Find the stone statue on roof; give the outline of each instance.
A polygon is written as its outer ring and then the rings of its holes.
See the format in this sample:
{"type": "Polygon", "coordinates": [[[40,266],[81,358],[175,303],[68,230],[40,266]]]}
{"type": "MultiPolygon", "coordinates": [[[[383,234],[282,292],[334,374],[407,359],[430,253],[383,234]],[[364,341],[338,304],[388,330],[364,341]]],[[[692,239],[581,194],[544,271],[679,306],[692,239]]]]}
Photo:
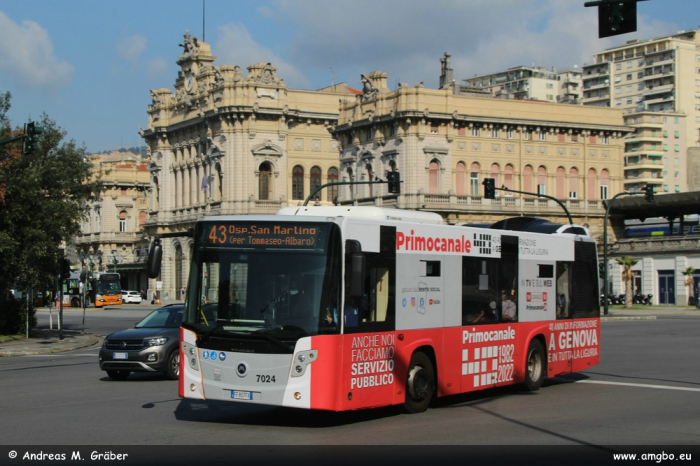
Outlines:
{"type": "Polygon", "coordinates": [[[178,45],[183,47],[183,55],[196,53],[199,46],[198,41],[196,37],[190,35],[187,29],[184,38],[184,43],[178,45]]]}

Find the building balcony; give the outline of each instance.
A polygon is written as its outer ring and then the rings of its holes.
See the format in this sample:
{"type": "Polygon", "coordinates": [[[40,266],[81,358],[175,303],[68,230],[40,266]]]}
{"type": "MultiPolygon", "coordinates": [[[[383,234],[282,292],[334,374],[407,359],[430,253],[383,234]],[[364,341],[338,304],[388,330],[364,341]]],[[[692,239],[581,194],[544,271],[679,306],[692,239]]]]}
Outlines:
{"type": "Polygon", "coordinates": [[[664,178],[658,177],[654,177],[648,173],[646,174],[641,174],[636,177],[629,176],[626,170],[623,182],[626,185],[624,186],[637,184],[642,185],[650,185],[661,186],[664,182],[664,178]]]}
{"type": "Polygon", "coordinates": [[[585,105],[597,102],[609,102],[610,100],[610,95],[608,94],[603,94],[605,95],[593,96],[585,96],[584,94],[583,102],[585,105]]]}
{"type": "Polygon", "coordinates": [[[665,103],[669,103],[675,100],[675,96],[671,94],[671,95],[666,96],[652,99],[646,99],[645,102],[650,106],[657,104],[665,103]]]}

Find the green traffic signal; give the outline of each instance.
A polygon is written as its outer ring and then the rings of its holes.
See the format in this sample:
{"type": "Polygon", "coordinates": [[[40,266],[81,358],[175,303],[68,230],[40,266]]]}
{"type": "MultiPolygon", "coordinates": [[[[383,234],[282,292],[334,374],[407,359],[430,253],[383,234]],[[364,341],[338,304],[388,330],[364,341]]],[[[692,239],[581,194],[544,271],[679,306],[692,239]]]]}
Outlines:
{"type": "Polygon", "coordinates": [[[39,135],[44,132],[44,128],[40,126],[36,126],[35,122],[30,122],[25,125],[24,132],[25,136],[24,147],[24,152],[29,153],[33,152],[37,148],[39,140],[39,135]]]}
{"type": "Polygon", "coordinates": [[[399,172],[395,171],[387,172],[388,192],[392,194],[400,194],[401,190],[400,189],[400,176],[399,172]]]}
{"type": "Polygon", "coordinates": [[[484,188],[484,198],[489,199],[495,199],[495,180],[492,178],[485,178],[482,184],[483,184],[484,188]]]}

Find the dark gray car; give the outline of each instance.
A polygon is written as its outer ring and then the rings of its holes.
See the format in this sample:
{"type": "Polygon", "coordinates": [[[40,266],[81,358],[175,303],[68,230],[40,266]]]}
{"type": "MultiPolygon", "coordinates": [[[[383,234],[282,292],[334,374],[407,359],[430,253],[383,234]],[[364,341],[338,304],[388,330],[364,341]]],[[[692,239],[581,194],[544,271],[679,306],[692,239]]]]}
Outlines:
{"type": "Polygon", "coordinates": [[[183,305],[170,305],[153,311],[131,329],[124,330],[113,333],[106,337],[99,354],[99,364],[101,369],[107,372],[108,376],[115,380],[125,380],[131,372],[163,372],[171,379],[178,379],[180,366],[179,340],[183,311],[183,305]]]}

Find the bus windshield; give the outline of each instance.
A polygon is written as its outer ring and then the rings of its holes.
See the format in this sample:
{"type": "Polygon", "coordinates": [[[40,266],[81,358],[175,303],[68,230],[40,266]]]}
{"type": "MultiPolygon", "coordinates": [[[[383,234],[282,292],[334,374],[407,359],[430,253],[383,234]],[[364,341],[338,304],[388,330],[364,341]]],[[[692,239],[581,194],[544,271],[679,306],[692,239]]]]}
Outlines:
{"type": "Polygon", "coordinates": [[[108,279],[99,279],[97,282],[97,292],[100,294],[121,294],[121,287],[119,279],[106,278],[108,279]]]}
{"type": "Polygon", "coordinates": [[[289,342],[308,335],[339,333],[338,308],[340,293],[340,231],[334,223],[291,225],[280,222],[202,222],[198,226],[183,325],[207,336],[239,337],[246,335],[289,342]]]}

